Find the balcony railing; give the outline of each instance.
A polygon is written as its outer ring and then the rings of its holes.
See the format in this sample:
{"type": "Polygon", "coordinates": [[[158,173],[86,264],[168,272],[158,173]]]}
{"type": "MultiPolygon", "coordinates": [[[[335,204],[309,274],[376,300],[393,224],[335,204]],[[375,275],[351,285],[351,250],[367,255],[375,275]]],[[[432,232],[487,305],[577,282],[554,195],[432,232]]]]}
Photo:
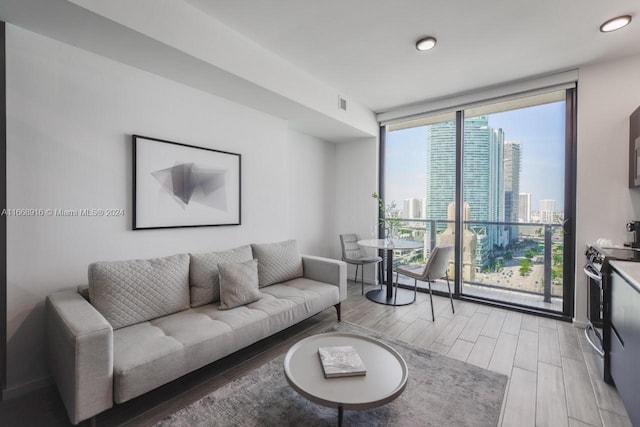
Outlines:
{"type": "MultiPolygon", "coordinates": [[[[469,231],[476,239],[476,253],[467,255],[474,258],[476,271],[465,278],[463,273],[463,283],[489,289],[510,291],[542,297],[544,303],[550,303],[552,298],[562,298],[562,263],[563,225],[558,223],[506,222],[482,221],[464,221],[465,234],[469,231]],[[506,267],[510,274],[506,281],[517,279],[535,289],[526,289],[500,284],[499,271],[506,267]],[[534,284],[525,281],[533,271],[537,277],[540,273],[539,264],[543,264],[542,289],[538,291],[539,281],[534,284]],[[473,280],[478,275],[482,280],[473,280]],[[513,277],[514,273],[521,277],[513,277]]],[[[447,226],[453,225],[454,221],[448,220],[436,220],[399,218],[402,224],[397,227],[399,238],[425,241],[424,260],[428,258],[430,251],[445,238],[452,240],[446,244],[453,244],[452,230],[446,231],[447,226]]],[[[396,263],[423,261],[416,252],[396,257],[396,263]]]]}

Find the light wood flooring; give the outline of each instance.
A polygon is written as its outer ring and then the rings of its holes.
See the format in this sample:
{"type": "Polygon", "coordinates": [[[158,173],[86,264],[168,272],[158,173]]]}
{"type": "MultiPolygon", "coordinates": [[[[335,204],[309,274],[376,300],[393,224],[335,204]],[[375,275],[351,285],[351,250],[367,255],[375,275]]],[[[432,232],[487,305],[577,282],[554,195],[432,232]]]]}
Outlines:
{"type": "MultiPolygon", "coordinates": [[[[436,322],[432,321],[428,294],[419,293],[416,304],[402,307],[390,307],[371,302],[360,294],[360,285],[349,281],[349,297],[342,305],[343,320],[385,333],[420,347],[508,375],[509,380],[499,422],[499,426],[566,426],[570,427],[599,426],[631,426],[616,390],[603,382],[597,366],[597,360],[582,335],[582,330],[567,323],[461,301],[453,300],[457,312],[453,315],[448,298],[434,297],[436,322]]],[[[150,425],[282,353],[302,337],[317,333],[337,321],[332,308],[297,325],[134,400],[117,406],[97,417],[98,426],[139,426],[150,425]]],[[[59,396],[53,386],[23,397],[4,402],[0,406],[0,426],[70,426],[59,396]]]]}
{"type": "Polygon", "coordinates": [[[509,379],[499,425],[504,427],[549,426],[557,427],[602,426],[632,426],[615,388],[604,383],[597,365],[598,359],[584,338],[583,331],[569,323],[472,303],[454,300],[455,314],[452,314],[449,298],[434,297],[435,321],[432,321],[428,294],[419,293],[417,303],[403,307],[372,306],[371,302],[359,296],[359,289],[354,283],[343,319],[391,335],[420,347],[491,370],[509,375],[509,379]]]}

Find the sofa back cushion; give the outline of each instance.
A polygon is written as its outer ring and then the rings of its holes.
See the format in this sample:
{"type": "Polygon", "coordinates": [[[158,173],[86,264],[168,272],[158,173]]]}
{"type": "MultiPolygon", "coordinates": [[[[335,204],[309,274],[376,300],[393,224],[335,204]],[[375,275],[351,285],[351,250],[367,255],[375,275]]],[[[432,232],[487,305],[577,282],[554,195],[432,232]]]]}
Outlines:
{"type": "Polygon", "coordinates": [[[220,290],[218,264],[225,263],[241,263],[253,259],[251,247],[248,245],[225,251],[196,254],[190,254],[190,285],[191,307],[196,307],[211,303],[220,300],[220,290]]]}
{"type": "Polygon", "coordinates": [[[121,328],[184,310],[189,308],[189,257],[186,253],[162,258],[108,262],[97,262],[89,265],[89,293],[91,302],[115,329],[121,328]]]}
{"type": "Polygon", "coordinates": [[[295,240],[282,241],[284,242],[264,244],[252,244],[253,255],[258,261],[259,286],[263,287],[289,280],[295,279],[303,276],[303,268],[302,259],[295,240]]]}

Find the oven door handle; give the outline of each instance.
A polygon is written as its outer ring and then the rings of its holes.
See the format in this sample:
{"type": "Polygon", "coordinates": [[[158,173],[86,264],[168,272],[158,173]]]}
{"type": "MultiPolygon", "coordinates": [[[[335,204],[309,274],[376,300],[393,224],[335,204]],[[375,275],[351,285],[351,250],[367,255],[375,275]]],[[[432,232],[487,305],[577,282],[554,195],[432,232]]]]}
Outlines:
{"type": "Polygon", "coordinates": [[[586,339],[590,345],[600,356],[602,359],[606,353],[593,341],[589,332],[591,330],[595,333],[598,338],[600,338],[600,336],[598,332],[593,326],[590,322],[589,322],[585,328],[584,333],[586,339]]]}
{"type": "Polygon", "coordinates": [[[596,270],[590,263],[589,263],[584,266],[583,270],[586,275],[592,279],[599,282],[602,282],[602,277],[601,273],[596,270]]]}

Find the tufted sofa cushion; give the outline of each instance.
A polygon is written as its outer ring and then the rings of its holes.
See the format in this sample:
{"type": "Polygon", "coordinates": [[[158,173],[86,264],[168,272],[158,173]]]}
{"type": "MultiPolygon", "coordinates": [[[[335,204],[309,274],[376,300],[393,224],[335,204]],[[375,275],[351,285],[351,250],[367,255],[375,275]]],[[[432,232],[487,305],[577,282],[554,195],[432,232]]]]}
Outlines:
{"type": "Polygon", "coordinates": [[[162,258],[108,262],[97,262],[89,265],[89,293],[91,302],[112,326],[114,330],[184,310],[189,309],[189,257],[186,253],[162,258]]]}
{"type": "Polygon", "coordinates": [[[295,240],[282,241],[284,242],[264,244],[252,244],[253,254],[258,261],[259,286],[263,287],[293,279],[298,278],[303,276],[303,269],[302,258],[298,250],[297,244],[295,240]]]}
{"type": "Polygon", "coordinates": [[[224,251],[195,254],[190,254],[190,285],[191,307],[196,307],[215,302],[220,300],[220,290],[218,264],[225,263],[242,263],[253,259],[251,247],[248,244],[237,248],[224,251]]]}
{"type": "Polygon", "coordinates": [[[236,351],[299,322],[308,317],[336,304],[340,299],[339,287],[304,278],[294,280],[260,289],[261,298],[257,301],[231,310],[220,310],[219,304],[209,304],[114,331],[114,401],[122,403],[236,351]]]}

